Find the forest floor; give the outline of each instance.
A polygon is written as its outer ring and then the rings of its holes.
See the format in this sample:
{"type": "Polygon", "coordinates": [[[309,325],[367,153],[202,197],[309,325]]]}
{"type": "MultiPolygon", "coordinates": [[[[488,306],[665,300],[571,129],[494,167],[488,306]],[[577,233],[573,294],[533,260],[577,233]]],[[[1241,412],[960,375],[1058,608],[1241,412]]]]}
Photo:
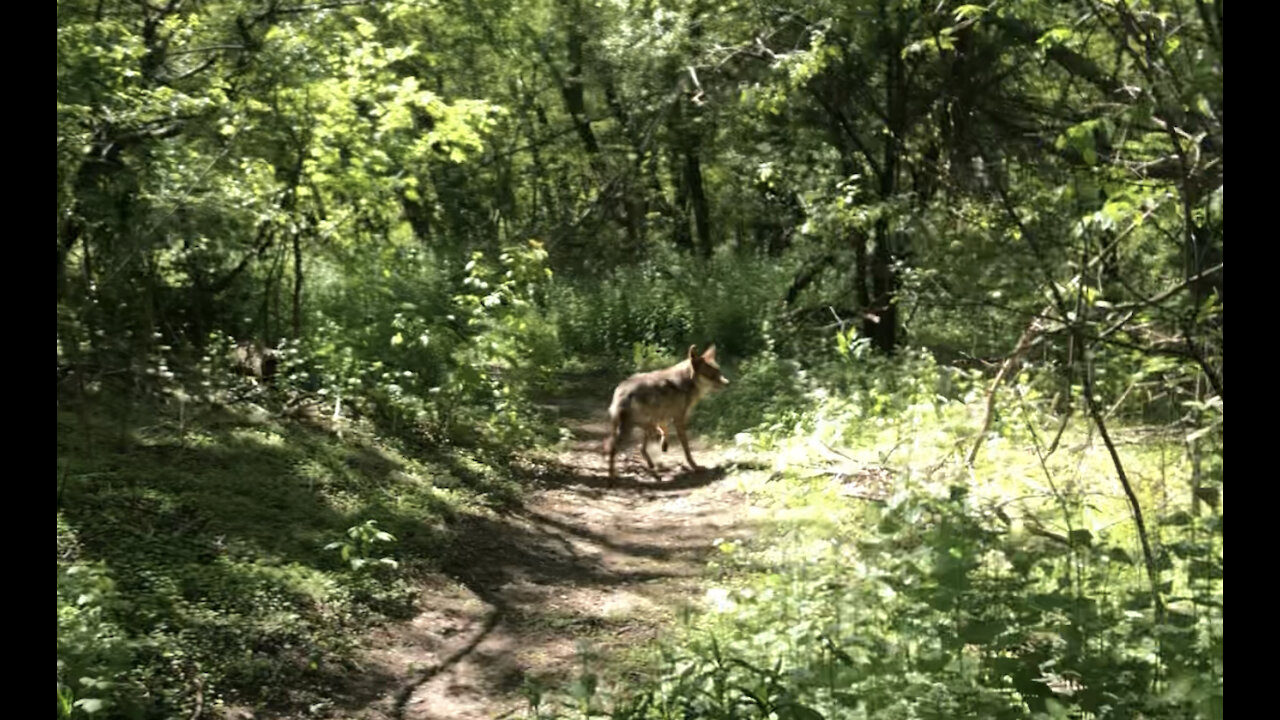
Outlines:
{"type": "Polygon", "coordinates": [[[615,378],[572,377],[559,397],[549,401],[573,437],[553,452],[529,458],[533,483],[520,508],[463,520],[457,549],[440,573],[423,583],[416,618],[382,627],[366,640],[362,672],[331,710],[363,720],[463,720],[514,716],[529,705],[523,691],[529,681],[552,687],[571,681],[589,651],[593,670],[607,669],[614,678],[635,658],[634,652],[672,625],[703,589],[708,557],[718,541],[747,537],[759,513],[732,486],[724,449],[691,437],[693,455],[703,470],[689,472],[674,436],[667,454],[652,446],[660,477],[647,473],[633,446],[619,460],[618,478],[610,485],[601,448],[607,428],[607,404],[615,378]]]}

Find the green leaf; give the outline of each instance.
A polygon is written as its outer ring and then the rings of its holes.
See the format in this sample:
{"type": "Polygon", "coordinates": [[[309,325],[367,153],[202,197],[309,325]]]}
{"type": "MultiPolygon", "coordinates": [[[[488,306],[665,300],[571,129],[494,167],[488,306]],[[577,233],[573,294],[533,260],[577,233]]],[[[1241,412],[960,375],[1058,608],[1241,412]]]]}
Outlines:
{"type": "Polygon", "coordinates": [[[99,712],[107,707],[107,703],[104,699],[96,698],[82,698],[74,702],[74,707],[78,708],[89,714],[99,712]]]}
{"type": "Polygon", "coordinates": [[[372,23],[366,19],[357,17],[355,20],[357,33],[362,37],[366,39],[374,37],[377,33],[377,27],[372,23]]]}
{"type": "Polygon", "coordinates": [[[1072,29],[1065,27],[1055,27],[1046,32],[1037,40],[1037,44],[1042,46],[1047,45],[1064,43],[1074,37],[1075,33],[1072,29]]]}
{"type": "Polygon", "coordinates": [[[1113,562],[1123,563],[1125,564],[1132,565],[1134,561],[1131,555],[1123,549],[1118,547],[1112,547],[1107,550],[1107,557],[1113,562]]]}

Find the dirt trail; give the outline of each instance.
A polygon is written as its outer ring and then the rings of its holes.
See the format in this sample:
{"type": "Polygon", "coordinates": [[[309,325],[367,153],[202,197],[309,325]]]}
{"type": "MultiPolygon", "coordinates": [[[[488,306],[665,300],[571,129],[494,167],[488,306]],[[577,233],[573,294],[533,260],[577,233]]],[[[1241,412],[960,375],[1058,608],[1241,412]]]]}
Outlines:
{"type": "Polygon", "coordinates": [[[410,622],[380,630],[365,666],[370,678],[380,678],[374,699],[346,709],[343,715],[368,719],[459,720],[501,717],[525,706],[520,690],[526,677],[554,682],[568,679],[577,665],[580,640],[605,653],[637,646],[652,638],[696,592],[715,539],[741,537],[749,533],[745,500],[726,482],[722,453],[693,436],[694,457],[706,470],[689,473],[674,437],[668,454],[652,448],[662,479],[647,474],[632,453],[619,463],[619,476],[609,488],[600,447],[607,428],[606,406],[612,385],[601,379],[580,379],[554,404],[574,438],[566,450],[540,464],[544,471],[521,509],[490,518],[474,518],[462,526],[461,553],[452,559],[437,583],[423,589],[419,615],[410,622]]]}

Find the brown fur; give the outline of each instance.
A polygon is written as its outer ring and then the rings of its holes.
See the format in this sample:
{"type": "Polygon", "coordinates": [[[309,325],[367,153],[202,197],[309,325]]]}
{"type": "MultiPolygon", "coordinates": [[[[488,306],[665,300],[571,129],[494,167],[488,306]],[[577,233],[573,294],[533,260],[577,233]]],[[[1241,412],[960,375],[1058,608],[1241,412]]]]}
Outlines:
{"type": "Polygon", "coordinates": [[[279,362],[279,351],[273,348],[269,348],[260,342],[244,340],[237,343],[231,350],[231,361],[233,370],[238,374],[246,376],[269,383],[273,381],[277,371],[279,362]]]}
{"type": "Polygon", "coordinates": [[[701,398],[711,391],[729,384],[716,362],[715,346],[711,344],[701,356],[696,353],[696,346],[690,346],[686,360],[666,369],[633,375],[619,384],[615,390],[609,411],[611,423],[610,433],[605,442],[605,451],[608,456],[610,480],[614,477],[616,456],[629,439],[632,431],[637,426],[644,429],[640,452],[652,472],[656,468],[646,448],[655,435],[660,436],[663,452],[668,448],[667,425],[674,425],[690,469],[700,469],[690,454],[687,438],[687,423],[691,412],[701,398]]]}

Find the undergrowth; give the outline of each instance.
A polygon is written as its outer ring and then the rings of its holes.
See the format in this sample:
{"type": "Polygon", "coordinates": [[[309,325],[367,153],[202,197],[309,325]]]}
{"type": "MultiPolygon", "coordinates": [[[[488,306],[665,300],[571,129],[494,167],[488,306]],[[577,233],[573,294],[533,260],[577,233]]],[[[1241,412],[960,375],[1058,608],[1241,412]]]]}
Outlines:
{"type": "Polygon", "coordinates": [[[523,489],[508,470],[512,453],[560,436],[531,399],[550,388],[561,350],[545,311],[546,252],[535,242],[489,257],[476,252],[460,269],[457,284],[441,277],[425,254],[403,251],[396,281],[352,272],[327,276],[317,260],[315,297],[308,308],[309,335],[275,349],[275,373],[244,378],[231,336],[213,332],[200,347],[153,344],[145,363],[111,366],[136,339],[125,335],[58,351],[78,359],[58,385],[58,717],[202,717],[226,705],[306,707],[319,712],[350,668],[356,641],[370,623],[411,614],[417,579],[451,561],[457,517],[517,502],[523,489]],[[418,294],[443,313],[431,314],[409,300],[418,294]]]}
{"type": "Polygon", "coordinates": [[[783,294],[790,279],[788,262],[752,255],[723,254],[709,260],[695,259],[667,249],[656,251],[654,257],[613,270],[608,277],[585,282],[565,280],[554,283],[550,291],[558,333],[568,353],[600,366],[614,367],[620,361],[633,370],[646,370],[666,364],[670,358],[680,358],[690,345],[717,344],[723,358],[749,358],[764,349],[769,341],[769,319],[776,315],[777,298],[783,294]]]}
{"type": "Polygon", "coordinates": [[[1106,411],[1114,442],[1148,521],[1154,589],[1131,512],[1097,427],[1063,401],[1082,390],[1048,358],[1006,378],[974,464],[967,463],[985,419],[990,374],[941,365],[927,350],[905,349],[885,359],[849,329],[821,343],[782,331],[774,303],[792,270],[762,259],[673,263],[659,259],[614,271],[607,283],[581,285],[550,277],[541,245],[531,243],[491,258],[477,253],[446,275],[429,256],[407,251],[396,279],[318,270],[305,340],[283,346],[272,390],[229,372],[230,336],[213,334],[196,357],[157,346],[127,387],[94,377],[60,393],[58,421],[58,700],[60,716],[195,717],[235,703],[324,709],[329,688],[350,672],[355,639],[370,623],[411,612],[416,578],[450,561],[457,517],[517,502],[523,490],[504,465],[510,456],[559,436],[533,400],[553,392],[557,370],[606,367],[615,376],[676,362],[689,346],[716,343],[733,386],[706,399],[693,417],[694,430],[732,447],[729,479],[771,518],[750,542],[717,544],[705,605],[647,661],[643,682],[585,663],[564,692],[530,692],[529,717],[689,718],[1220,717],[1222,713],[1222,403],[1184,403],[1169,364],[1117,354],[1094,382],[1114,402],[1106,411]]]}
{"type": "MultiPolygon", "coordinates": [[[[702,425],[736,443],[730,462],[766,469],[731,475],[755,504],[769,509],[767,529],[747,543],[719,542],[703,607],[653,658],[646,682],[619,681],[606,668],[586,667],[564,696],[539,696],[528,717],[697,718],[1025,718],[1112,717],[1218,718],[1222,717],[1222,506],[1196,506],[1182,489],[1191,470],[1181,436],[1127,421],[1113,423],[1123,461],[1147,513],[1161,600],[1156,604],[1133,523],[1111,461],[1093,427],[1080,418],[1059,422],[1042,378],[1030,370],[999,391],[1002,409],[972,467],[964,463],[985,410],[985,379],[938,366],[927,352],[907,352],[894,363],[859,355],[857,344],[845,342],[808,368],[766,353],[738,366],[733,401],[710,404],[702,425]]],[[[1221,466],[1221,417],[1216,434],[1197,437],[1221,466]]]]}
{"type": "Polygon", "coordinates": [[[450,561],[457,517],[509,504],[519,497],[519,486],[504,470],[499,458],[459,448],[433,454],[407,450],[393,439],[376,436],[370,423],[350,422],[341,437],[321,427],[224,408],[179,424],[171,413],[131,409],[130,418],[141,426],[121,426],[98,408],[87,425],[73,413],[59,413],[58,606],[59,702],[68,714],[95,711],[114,717],[192,717],[226,703],[242,702],[257,707],[322,703],[345,673],[360,630],[373,621],[409,615],[416,596],[416,579],[450,561]]]}

